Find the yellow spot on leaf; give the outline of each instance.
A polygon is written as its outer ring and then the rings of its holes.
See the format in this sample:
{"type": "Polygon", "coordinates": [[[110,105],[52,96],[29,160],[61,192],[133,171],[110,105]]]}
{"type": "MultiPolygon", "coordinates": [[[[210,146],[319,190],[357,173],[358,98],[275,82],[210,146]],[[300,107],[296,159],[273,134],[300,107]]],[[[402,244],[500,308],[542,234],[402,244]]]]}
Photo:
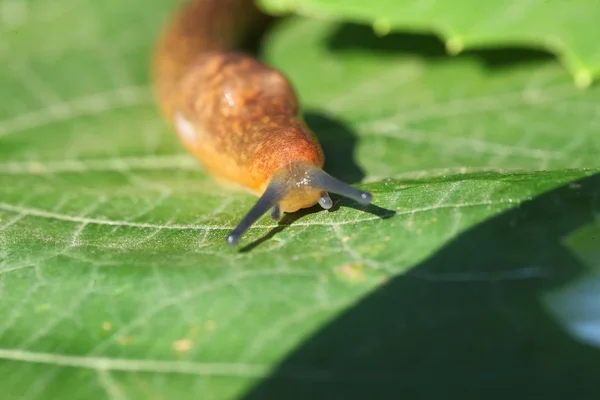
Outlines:
{"type": "Polygon", "coordinates": [[[207,331],[213,331],[216,327],[216,325],[214,321],[213,320],[209,320],[205,323],[205,327],[207,331]]]}
{"type": "Polygon", "coordinates": [[[364,280],[364,269],[363,265],[359,264],[345,264],[337,269],[337,273],[339,277],[343,279],[354,283],[356,282],[360,282],[364,280]]]}
{"type": "Polygon", "coordinates": [[[32,162],[28,164],[28,172],[32,174],[38,174],[42,172],[43,170],[44,169],[42,164],[36,162],[32,162]]]}
{"type": "Polygon", "coordinates": [[[105,331],[110,331],[112,328],[112,324],[109,322],[104,322],[102,325],[102,329],[105,331]]]}
{"type": "Polygon", "coordinates": [[[120,345],[125,346],[129,345],[129,344],[133,343],[134,339],[131,337],[125,336],[117,338],[117,341],[120,345]]]}
{"type": "Polygon", "coordinates": [[[173,349],[178,352],[185,352],[189,351],[192,347],[192,341],[189,339],[181,339],[173,342],[173,349]]]}

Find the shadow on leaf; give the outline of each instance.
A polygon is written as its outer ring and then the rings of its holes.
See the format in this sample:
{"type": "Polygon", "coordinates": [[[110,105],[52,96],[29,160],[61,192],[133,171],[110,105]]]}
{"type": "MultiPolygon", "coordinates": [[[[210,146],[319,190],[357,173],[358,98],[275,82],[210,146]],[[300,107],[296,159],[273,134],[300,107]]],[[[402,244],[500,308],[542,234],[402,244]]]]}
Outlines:
{"type": "Polygon", "coordinates": [[[347,183],[352,184],[361,182],[365,176],[363,169],[358,165],[355,156],[357,141],[357,136],[349,127],[340,121],[321,112],[314,110],[307,110],[304,114],[304,118],[307,124],[317,137],[323,149],[325,156],[325,161],[324,170],[339,179],[347,183]]]}
{"type": "Polygon", "coordinates": [[[272,399],[438,399],[442,398],[481,399],[529,398],[562,399],[568,398],[593,399],[600,398],[600,351],[576,340],[562,329],[540,299],[546,293],[568,283],[585,271],[586,267],[564,244],[565,237],[579,228],[593,222],[600,207],[600,173],[548,192],[494,217],[464,232],[405,274],[394,277],[312,335],[275,368],[271,375],[246,394],[245,400],[272,399]]]}
{"type": "MultiPolygon", "coordinates": [[[[415,33],[395,32],[382,37],[376,35],[371,27],[365,25],[348,23],[342,23],[337,30],[331,36],[327,45],[334,52],[347,51],[358,51],[370,53],[401,53],[415,55],[431,60],[441,60],[446,59],[451,60],[455,57],[449,55],[444,44],[437,36],[426,34],[415,33]]],[[[490,69],[496,69],[509,68],[515,66],[521,66],[526,63],[537,63],[551,61],[555,59],[551,53],[530,47],[507,46],[503,47],[494,46],[494,48],[476,49],[470,49],[466,50],[456,57],[469,57],[478,59],[483,65],[490,69]]]]}

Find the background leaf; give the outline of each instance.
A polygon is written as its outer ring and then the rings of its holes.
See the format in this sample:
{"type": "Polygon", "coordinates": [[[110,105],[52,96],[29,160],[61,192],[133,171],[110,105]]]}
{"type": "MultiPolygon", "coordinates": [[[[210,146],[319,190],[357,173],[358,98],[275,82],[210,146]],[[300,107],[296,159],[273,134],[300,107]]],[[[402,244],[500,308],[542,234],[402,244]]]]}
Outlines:
{"type": "MultiPolygon", "coordinates": [[[[589,389],[597,358],[593,351],[584,359],[571,338],[548,324],[536,300],[546,285],[559,283],[584,268],[575,262],[565,264],[561,237],[598,217],[598,90],[577,91],[554,61],[526,52],[475,52],[454,58],[445,58],[442,45],[430,36],[391,35],[380,40],[360,26],[293,18],[276,27],[265,42],[264,58],[290,75],[305,106],[307,120],[323,140],[330,172],[375,192],[376,206],[365,210],[342,200],[334,213],[312,210],[295,216],[290,226],[278,227],[265,217],[244,240],[242,252],[224,246],[224,237],[255,199],[247,195],[228,192],[205,176],[158,115],[150,95],[147,67],[154,36],[174,3],[110,2],[2,2],[13,14],[11,25],[3,25],[0,84],[6,94],[0,100],[0,351],[1,392],[9,398],[237,398],[280,389],[261,379],[273,372],[289,379],[284,387],[302,397],[307,384],[339,372],[335,355],[354,354],[348,366],[364,372],[374,356],[374,374],[412,366],[397,363],[405,349],[436,326],[466,343],[440,340],[436,335],[414,347],[437,368],[420,363],[413,377],[441,377],[449,364],[460,374],[466,347],[472,344],[482,357],[511,348],[509,355],[526,354],[528,367],[539,380],[562,377],[589,389]],[[414,331],[378,330],[383,320],[395,324],[416,323],[414,331]],[[523,336],[532,341],[540,334],[549,335],[542,345],[521,353],[523,336]],[[387,302],[372,301],[381,291],[394,294],[387,302]],[[358,353],[348,353],[349,338],[360,344],[358,353]],[[473,283],[465,291],[455,280],[473,283]],[[359,323],[362,329],[352,330],[346,322],[359,323]],[[482,335],[460,335],[471,328],[482,335]],[[435,362],[443,348],[452,350],[435,362]],[[575,382],[568,371],[581,372],[575,382]],[[566,353],[569,363],[556,363],[566,353]]],[[[383,393],[394,394],[395,386],[379,385],[383,393]]]]}
{"type": "Polygon", "coordinates": [[[258,0],[267,11],[274,13],[294,12],[307,16],[365,23],[371,25],[379,33],[386,34],[391,31],[410,30],[440,34],[451,54],[473,48],[520,45],[549,50],[558,56],[573,74],[578,85],[587,87],[600,72],[600,47],[597,40],[598,30],[595,17],[600,11],[600,4],[593,0],[562,1],[558,0],[508,1],[484,2],[475,0],[443,1],[380,0],[366,2],[361,0],[258,0]]]}

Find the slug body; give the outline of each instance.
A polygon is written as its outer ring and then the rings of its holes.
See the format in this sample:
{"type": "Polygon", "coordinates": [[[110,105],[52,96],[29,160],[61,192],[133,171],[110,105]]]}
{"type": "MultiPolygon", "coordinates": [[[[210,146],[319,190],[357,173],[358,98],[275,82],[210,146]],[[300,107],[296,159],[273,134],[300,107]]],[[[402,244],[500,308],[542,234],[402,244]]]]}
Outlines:
{"type": "Polygon", "coordinates": [[[228,243],[234,245],[248,228],[271,208],[273,218],[278,220],[282,212],[293,212],[319,203],[325,209],[333,205],[327,192],[337,193],[351,198],[363,204],[371,203],[371,195],[347,185],[323,172],[324,156],[318,140],[302,120],[296,95],[293,88],[284,75],[253,57],[238,51],[245,41],[261,30],[268,18],[257,10],[252,0],[192,0],[177,12],[161,35],[156,51],[153,68],[156,93],[162,114],[172,124],[185,148],[193,154],[210,174],[222,181],[238,184],[260,196],[259,200],[227,238],[228,243]]]}

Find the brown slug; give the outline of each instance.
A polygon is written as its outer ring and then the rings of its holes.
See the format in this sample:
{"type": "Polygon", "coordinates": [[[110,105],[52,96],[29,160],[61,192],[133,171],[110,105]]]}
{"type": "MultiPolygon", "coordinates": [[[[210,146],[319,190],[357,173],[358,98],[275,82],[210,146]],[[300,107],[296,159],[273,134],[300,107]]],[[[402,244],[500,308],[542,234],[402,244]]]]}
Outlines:
{"type": "Polygon", "coordinates": [[[339,194],[364,205],[371,203],[371,194],[348,185],[323,171],[324,155],[318,140],[303,121],[294,89],[283,74],[248,54],[239,51],[243,43],[266,23],[268,17],[259,11],[252,0],[191,0],[177,11],[160,36],[153,62],[153,75],[157,98],[162,114],[175,129],[183,146],[198,159],[207,172],[219,180],[244,186],[260,198],[227,238],[227,243],[235,246],[248,228],[270,209],[273,220],[278,220],[283,212],[292,212],[319,204],[324,210],[333,207],[328,192],[339,194]]]}

